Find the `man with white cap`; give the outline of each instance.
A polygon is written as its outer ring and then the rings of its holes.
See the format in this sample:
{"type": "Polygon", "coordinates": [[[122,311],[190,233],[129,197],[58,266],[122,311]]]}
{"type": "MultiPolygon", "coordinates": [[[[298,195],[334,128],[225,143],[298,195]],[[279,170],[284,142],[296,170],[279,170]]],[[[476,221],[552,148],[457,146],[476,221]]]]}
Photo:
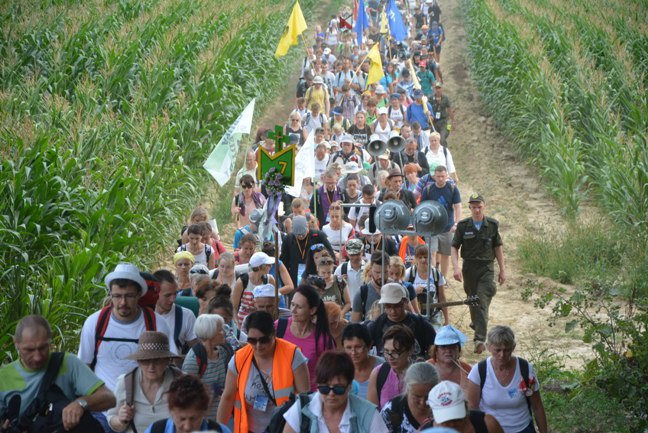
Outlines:
{"type": "Polygon", "coordinates": [[[132,370],[137,366],[136,362],[126,358],[137,350],[137,346],[141,333],[147,330],[161,332],[169,336],[171,351],[178,353],[169,328],[164,318],[149,308],[139,306],[138,300],[147,290],[147,285],[136,266],[129,263],[119,263],[114,270],[105,277],[105,283],[111,301],[110,305],[94,313],[87,318],[81,331],[78,357],[89,366],[111,391],[115,388],[117,377],[132,370]]]}
{"type": "Polygon", "coordinates": [[[306,260],[311,251],[312,246],[318,244],[323,244],[328,251],[331,257],[334,257],[334,252],[325,233],[319,230],[310,229],[306,217],[301,215],[297,215],[292,220],[292,231],[287,234],[282,244],[280,259],[286,267],[296,288],[300,284],[302,275],[306,268],[306,260]]]}
{"type": "MultiPolygon", "coordinates": [[[[289,309],[279,307],[278,312],[278,316],[276,315],[277,305],[275,295],[275,286],[269,283],[256,286],[253,291],[254,304],[257,311],[266,311],[275,317],[281,318],[284,317],[290,317],[291,313],[289,309]]],[[[283,296],[280,293],[279,296],[283,296]]]]}
{"type": "Polygon", "coordinates": [[[355,162],[359,165],[362,165],[364,158],[363,152],[361,149],[354,145],[354,139],[352,135],[348,134],[344,134],[340,137],[339,141],[341,148],[336,154],[332,155],[329,162],[329,166],[336,162],[343,166],[350,162],[355,162]]]}
{"type": "Polygon", "coordinates": [[[413,356],[426,359],[429,348],[434,344],[436,333],[430,322],[421,316],[407,311],[407,305],[410,300],[416,297],[415,293],[408,293],[406,289],[399,283],[388,283],[381,287],[379,304],[383,307],[384,311],[376,320],[368,323],[367,327],[377,350],[378,355],[382,355],[382,337],[387,330],[392,326],[398,324],[406,326],[411,329],[414,334],[415,340],[415,347],[413,356]]]}
{"type": "Polygon", "coordinates": [[[503,433],[503,429],[497,420],[492,416],[480,411],[468,410],[468,404],[465,399],[463,391],[459,385],[450,381],[441,381],[432,389],[428,395],[428,404],[432,410],[434,422],[434,426],[441,426],[455,429],[458,433],[503,433]]]}

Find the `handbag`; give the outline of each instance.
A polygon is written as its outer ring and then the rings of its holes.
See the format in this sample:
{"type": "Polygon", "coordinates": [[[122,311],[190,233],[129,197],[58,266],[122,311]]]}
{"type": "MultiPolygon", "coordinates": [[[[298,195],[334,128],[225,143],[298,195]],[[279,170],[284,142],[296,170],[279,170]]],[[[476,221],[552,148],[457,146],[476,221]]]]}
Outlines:
{"type": "Polygon", "coordinates": [[[66,431],[63,426],[62,415],[62,410],[72,402],[59,387],[53,383],[61,367],[65,354],[61,352],[54,352],[51,356],[47,369],[41,383],[37,397],[28,407],[19,421],[19,427],[30,433],[104,433],[103,429],[99,422],[87,411],[83,414],[78,425],[74,428],[66,431]]]}

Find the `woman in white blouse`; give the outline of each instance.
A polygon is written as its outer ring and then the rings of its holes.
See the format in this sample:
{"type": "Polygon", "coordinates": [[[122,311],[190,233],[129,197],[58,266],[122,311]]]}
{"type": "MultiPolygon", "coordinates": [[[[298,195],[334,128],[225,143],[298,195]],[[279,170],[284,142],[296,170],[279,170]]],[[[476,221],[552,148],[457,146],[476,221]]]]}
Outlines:
{"type": "Polygon", "coordinates": [[[430,173],[434,173],[434,169],[439,165],[445,166],[449,175],[454,181],[458,183],[458,177],[451,152],[448,148],[441,145],[441,138],[439,132],[432,132],[429,137],[429,146],[424,152],[430,168],[430,173]]]}

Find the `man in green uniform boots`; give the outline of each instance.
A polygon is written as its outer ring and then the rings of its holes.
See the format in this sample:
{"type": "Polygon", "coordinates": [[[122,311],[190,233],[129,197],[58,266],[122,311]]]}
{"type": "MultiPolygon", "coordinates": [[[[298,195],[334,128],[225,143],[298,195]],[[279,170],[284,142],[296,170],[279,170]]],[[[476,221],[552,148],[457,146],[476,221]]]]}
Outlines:
{"type": "Polygon", "coordinates": [[[489,306],[492,298],[496,292],[496,285],[494,279],[494,259],[497,260],[499,269],[498,280],[499,284],[503,284],[506,279],[503,250],[498,221],[484,215],[485,203],[483,196],[479,194],[472,194],[469,199],[469,208],[471,212],[471,217],[461,220],[457,225],[452,243],[451,256],[455,281],[464,282],[464,290],[468,296],[477,295],[480,301],[480,305],[470,307],[472,325],[475,331],[474,342],[474,350],[477,354],[484,352],[488,322],[489,306]],[[460,248],[463,265],[460,271],[458,262],[460,248]]]}

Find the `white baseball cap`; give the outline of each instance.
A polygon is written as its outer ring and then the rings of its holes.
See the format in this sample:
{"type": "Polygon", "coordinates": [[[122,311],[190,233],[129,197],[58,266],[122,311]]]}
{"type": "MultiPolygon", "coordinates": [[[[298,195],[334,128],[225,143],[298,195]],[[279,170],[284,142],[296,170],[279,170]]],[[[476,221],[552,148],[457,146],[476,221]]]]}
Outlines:
{"type": "Polygon", "coordinates": [[[264,265],[270,265],[275,263],[275,259],[273,257],[269,257],[266,253],[261,252],[257,252],[252,255],[249,261],[249,265],[253,268],[257,268],[264,265]]]}
{"type": "Polygon", "coordinates": [[[428,404],[432,410],[434,421],[439,424],[447,421],[461,419],[465,418],[467,413],[464,394],[460,386],[454,382],[448,381],[441,381],[435,386],[431,390],[428,395],[428,404]]]}

